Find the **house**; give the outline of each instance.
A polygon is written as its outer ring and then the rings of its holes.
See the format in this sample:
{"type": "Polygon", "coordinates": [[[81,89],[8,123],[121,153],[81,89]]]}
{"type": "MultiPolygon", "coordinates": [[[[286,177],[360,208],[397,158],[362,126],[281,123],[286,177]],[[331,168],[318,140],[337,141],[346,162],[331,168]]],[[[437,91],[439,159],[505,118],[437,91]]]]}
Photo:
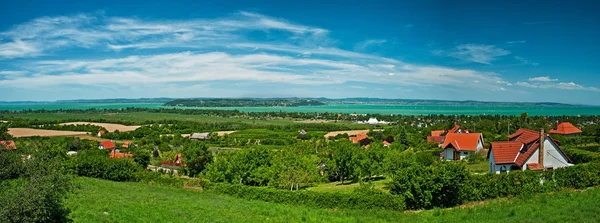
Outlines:
{"type": "Polygon", "coordinates": [[[125,153],[114,151],[113,151],[109,153],[109,158],[113,159],[126,158],[133,158],[133,154],[125,153]]]}
{"type": "Polygon", "coordinates": [[[480,133],[466,133],[462,134],[454,133],[448,133],[445,138],[444,142],[442,146],[444,159],[449,160],[461,160],[474,153],[479,152],[483,149],[483,135],[480,133]]]}
{"type": "Polygon", "coordinates": [[[563,135],[567,137],[574,137],[579,135],[579,134],[583,132],[578,128],[572,124],[568,122],[558,123],[558,121],[555,125],[555,127],[549,131],[550,134],[554,134],[563,135]]]}
{"type": "Polygon", "coordinates": [[[182,155],[181,154],[177,154],[174,162],[161,162],[161,166],[164,166],[177,167],[181,166],[182,159],[182,155]]]}
{"type": "Polygon", "coordinates": [[[441,136],[447,131],[443,130],[435,130],[431,131],[431,136],[441,136]]]}
{"type": "Polygon", "coordinates": [[[132,142],[128,141],[127,141],[122,144],[122,148],[126,148],[126,149],[133,145],[132,142]]]}
{"type": "Polygon", "coordinates": [[[97,135],[98,137],[102,137],[105,133],[105,131],[104,130],[100,130],[97,135]]]}
{"type": "Polygon", "coordinates": [[[383,145],[384,147],[388,147],[392,144],[391,143],[387,141],[383,141],[383,145]]]}
{"type": "Polygon", "coordinates": [[[362,133],[354,136],[349,137],[350,141],[352,141],[352,143],[359,143],[360,141],[365,139],[369,137],[367,135],[366,133],[362,133]]]}
{"type": "Polygon", "coordinates": [[[448,133],[464,133],[461,127],[462,126],[460,126],[456,124],[455,124],[453,128],[448,131],[448,133]]]}
{"type": "Polygon", "coordinates": [[[71,151],[67,152],[67,155],[71,156],[76,155],[77,155],[77,152],[75,151],[71,151]]]}
{"type": "Polygon", "coordinates": [[[115,149],[115,144],[113,142],[109,141],[105,141],[101,142],[98,148],[101,149],[115,149]]]}
{"type": "Polygon", "coordinates": [[[190,137],[191,140],[203,140],[210,139],[210,137],[209,133],[193,133],[190,137]]]}
{"type": "Polygon", "coordinates": [[[570,159],[559,146],[555,140],[545,134],[543,129],[538,132],[521,128],[516,132],[509,136],[509,141],[499,142],[492,142],[491,148],[488,152],[489,164],[489,168],[490,172],[495,173],[509,172],[512,170],[544,170],[567,167],[573,165],[570,159]]]}
{"type": "Polygon", "coordinates": [[[0,148],[2,148],[8,150],[16,150],[16,148],[15,144],[13,140],[2,140],[4,141],[0,141],[0,148]]]}
{"type": "Polygon", "coordinates": [[[302,135],[306,135],[308,133],[303,129],[301,130],[299,130],[298,133],[302,135]]]}
{"type": "Polygon", "coordinates": [[[445,140],[445,136],[428,136],[427,138],[427,142],[435,142],[433,143],[443,144],[445,140]]]}

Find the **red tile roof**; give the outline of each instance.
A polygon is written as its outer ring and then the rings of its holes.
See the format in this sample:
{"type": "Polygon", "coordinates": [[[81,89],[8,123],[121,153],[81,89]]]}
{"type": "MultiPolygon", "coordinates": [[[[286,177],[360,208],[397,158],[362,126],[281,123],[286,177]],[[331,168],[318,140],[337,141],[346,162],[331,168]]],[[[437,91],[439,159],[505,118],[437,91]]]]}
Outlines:
{"type": "Polygon", "coordinates": [[[444,143],[445,137],[446,136],[428,136],[427,139],[428,142],[435,142],[440,144],[444,143]]]}
{"type": "Polygon", "coordinates": [[[458,125],[456,123],[452,129],[447,132],[450,133],[457,133],[459,129],[460,129],[462,128],[458,125]]]}
{"type": "Polygon", "coordinates": [[[513,134],[509,136],[509,141],[515,141],[520,142],[525,144],[529,144],[539,139],[540,137],[539,132],[523,128],[520,128],[518,131],[513,134]]]}
{"type": "Polygon", "coordinates": [[[368,138],[367,134],[357,134],[359,135],[349,137],[350,141],[352,141],[354,143],[358,143],[362,140],[366,138],[368,138]]]}
{"type": "Polygon", "coordinates": [[[494,156],[494,163],[497,164],[504,164],[515,163],[518,154],[521,149],[524,145],[520,142],[513,142],[507,141],[509,142],[492,142],[490,152],[492,152],[493,150],[494,156]]]}
{"type": "Polygon", "coordinates": [[[532,170],[543,170],[543,167],[538,163],[530,163],[528,164],[527,165],[527,169],[532,170]]]}
{"type": "Polygon", "coordinates": [[[16,150],[16,148],[15,144],[13,140],[6,140],[4,141],[0,141],[0,147],[1,147],[7,150],[16,150]]]}
{"type": "Polygon", "coordinates": [[[100,130],[99,133],[100,135],[104,135],[105,133],[105,131],[104,130],[100,130]]]}
{"type": "Polygon", "coordinates": [[[431,131],[431,136],[440,136],[445,133],[445,130],[435,130],[431,131]]]}
{"type": "Polygon", "coordinates": [[[115,148],[115,144],[113,142],[109,141],[104,141],[100,143],[105,149],[113,149],[115,148]]]}
{"type": "Polygon", "coordinates": [[[480,140],[482,139],[482,134],[480,133],[461,134],[455,133],[448,133],[445,138],[444,144],[442,145],[442,149],[447,149],[450,145],[454,148],[459,151],[476,151],[478,145],[480,140]]]}
{"type": "Polygon", "coordinates": [[[582,132],[581,130],[576,127],[572,124],[568,122],[565,122],[558,124],[555,129],[551,129],[548,133],[555,134],[568,135],[573,134],[577,134],[582,132]]]}
{"type": "Polygon", "coordinates": [[[384,146],[389,146],[392,144],[388,142],[386,142],[388,141],[383,141],[384,146]]]}
{"type": "Polygon", "coordinates": [[[127,148],[131,147],[129,146],[132,145],[132,143],[128,141],[124,142],[122,145],[122,147],[127,148]]]}
{"type": "Polygon", "coordinates": [[[526,164],[525,163],[534,152],[538,150],[539,146],[539,139],[537,142],[529,146],[529,148],[525,148],[528,145],[524,145],[524,150],[525,149],[528,149],[524,152],[519,152],[518,155],[517,160],[516,158],[515,164],[520,167],[524,167],[522,166],[526,164]]]}
{"type": "Polygon", "coordinates": [[[132,158],[133,156],[133,154],[119,152],[113,151],[114,152],[110,152],[109,156],[111,159],[120,158],[132,158]]]}

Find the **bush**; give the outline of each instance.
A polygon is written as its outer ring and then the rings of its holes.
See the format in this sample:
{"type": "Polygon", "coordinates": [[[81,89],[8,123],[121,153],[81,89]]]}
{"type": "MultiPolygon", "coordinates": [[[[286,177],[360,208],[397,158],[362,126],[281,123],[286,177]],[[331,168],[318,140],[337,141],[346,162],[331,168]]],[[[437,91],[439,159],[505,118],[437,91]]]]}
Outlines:
{"type": "Polygon", "coordinates": [[[108,151],[102,150],[89,150],[81,152],[76,156],[71,159],[67,166],[72,172],[80,176],[83,176],[97,178],[115,181],[137,181],[138,174],[142,170],[139,165],[132,160],[127,158],[119,159],[110,159],[108,156],[108,151]]]}
{"type": "Polygon", "coordinates": [[[400,196],[388,194],[377,190],[358,190],[348,194],[344,193],[321,192],[305,191],[294,191],[282,190],[265,187],[257,187],[229,184],[204,182],[202,186],[206,189],[215,193],[224,194],[239,198],[259,200],[270,202],[309,206],[319,208],[334,208],[355,209],[360,210],[369,209],[404,210],[404,199],[400,196]]]}
{"type": "Polygon", "coordinates": [[[596,152],[587,151],[582,149],[578,149],[572,148],[570,149],[566,149],[565,152],[571,159],[576,164],[592,162],[599,162],[600,160],[600,153],[596,152]]]}

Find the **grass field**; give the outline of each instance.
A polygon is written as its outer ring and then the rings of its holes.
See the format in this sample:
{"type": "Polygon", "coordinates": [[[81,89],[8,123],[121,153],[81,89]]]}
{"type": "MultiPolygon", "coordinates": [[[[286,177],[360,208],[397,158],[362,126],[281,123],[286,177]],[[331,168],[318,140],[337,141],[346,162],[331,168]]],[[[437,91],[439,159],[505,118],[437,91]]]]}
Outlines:
{"type": "MultiPolygon", "coordinates": [[[[358,188],[360,187],[360,183],[344,183],[343,185],[339,182],[333,182],[331,183],[327,183],[319,184],[313,187],[307,188],[307,190],[323,192],[336,192],[349,193],[353,192],[353,190],[358,188]]],[[[392,180],[388,178],[383,178],[381,179],[375,179],[371,182],[376,189],[380,189],[387,192],[390,190],[386,190],[386,185],[392,180]]]]}
{"type": "Polygon", "coordinates": [[[75,222],[462,222],[600,222],[600,188],[595,188],[584,191],[575,191],[546,194],[528,198],[499,199],[482,203],[466,205],[460,208],[402,212],[386,211],[315,209],[305,207],[239,199],[184,189],[157,186],[140,183],[123,183],[87,178],[77,178],[77,182],[82,187],[67,199],[67,205],[72,210],[71,217],[75,222]]]}
{"type": "Polygon", "coordinates": [[[87,132],[75,131],[71,131],[49,130],[40,129],[24,128],[8,128],[8,133],[14,137],[21,137],[42,136],[64,136],[85,135],[86,133],[87,132]]]}

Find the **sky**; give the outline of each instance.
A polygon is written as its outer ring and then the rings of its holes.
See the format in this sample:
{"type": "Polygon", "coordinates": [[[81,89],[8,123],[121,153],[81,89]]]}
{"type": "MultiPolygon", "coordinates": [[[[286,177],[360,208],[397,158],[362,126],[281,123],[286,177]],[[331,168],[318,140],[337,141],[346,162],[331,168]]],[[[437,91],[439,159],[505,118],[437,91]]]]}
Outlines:
{"type": "Polygon", "coordinates": [[[0,101],[44,101],[80,99],[174,97],[179,98],[204,97],[321,97],[336,98],[359,97],[526,102],[552,102],[600,105],[600,13],[600,4],[591,1],[506,1],[227,1],[14,1],[0,0],[0,101]]]}

